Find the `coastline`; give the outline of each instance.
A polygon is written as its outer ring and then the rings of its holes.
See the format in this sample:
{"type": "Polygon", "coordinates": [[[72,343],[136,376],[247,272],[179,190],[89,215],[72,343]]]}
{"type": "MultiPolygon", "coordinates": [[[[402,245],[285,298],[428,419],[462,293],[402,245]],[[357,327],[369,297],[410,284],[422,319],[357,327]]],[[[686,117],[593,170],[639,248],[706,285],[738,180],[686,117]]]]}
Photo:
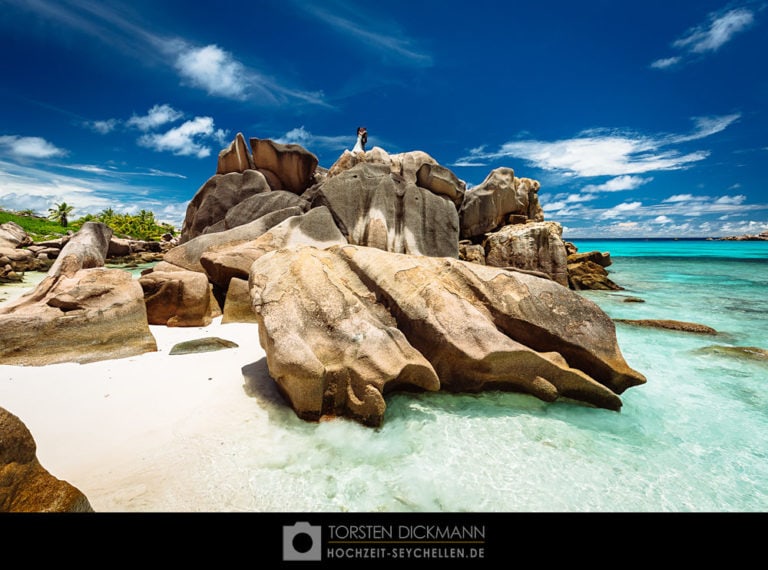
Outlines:
{"type": "MultiPolygon", "coordinates": [[[[251,430],[266,429],[267,409],[277,396],[268,373],[259,341],[257,325],[234,323],[222,324],[219,316],[207,327],[173,328],[149,325],[159,351],[132,357],[84,364],[66,363],[35,367],[0,365],[0,405],[23,421],[36,441],[38,461],[56,478],[67,481],[85,494],[96,512],[207,512],[239,510],[238,505],[249,504],[246,497],[226,488],[230,483],[224,480],[213,486],[204,480],[193,481],[223,462],[231,462],[231,448],[252,435],[251,430]],[[236,342],[237,348],[195,354],[169,355],[171,348],[179,342],[213,336],[236,342]]],[[[13,286],[15,297],[34,287],[33,283],[27,288],[13,286]]]]}

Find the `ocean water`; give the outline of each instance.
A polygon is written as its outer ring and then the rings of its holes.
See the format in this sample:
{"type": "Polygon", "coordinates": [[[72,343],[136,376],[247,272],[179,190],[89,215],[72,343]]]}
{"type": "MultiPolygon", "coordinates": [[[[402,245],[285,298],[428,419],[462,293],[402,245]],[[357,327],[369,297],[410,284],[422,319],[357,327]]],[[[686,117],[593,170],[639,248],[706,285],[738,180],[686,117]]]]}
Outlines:
{"type": "Polygon", "coordinates": [[[647,384],[629,389],[622,396],[624,407],[617,413],[566,401],[547,404],[526,395],[496,392],[470,395],[428,394],[390,394],[383,426],[374,430],[343,419],[315,424],[301,421],[275,397],[261,397],[270,414],[269,433],[259,435],[271,445],[262,453],[233,449],[230,454],[250,473],[250,504],[239,507],[269,511],[594,512],[743,512],[768,510],[768,361],[709,351],[712,345],[768,347],[768,242],[681,241],[574,241],[581,251],[610,251],[613,261],[609,275],[627,290],[621,292],[581,292],[615,318],[664,318],[705,323],[720,332],[716,337],[616,324],[619,344],[628,363],[647,376],[647,384]],[[627,295],[644,299],[644,303],[624,302],[627,295]]]}

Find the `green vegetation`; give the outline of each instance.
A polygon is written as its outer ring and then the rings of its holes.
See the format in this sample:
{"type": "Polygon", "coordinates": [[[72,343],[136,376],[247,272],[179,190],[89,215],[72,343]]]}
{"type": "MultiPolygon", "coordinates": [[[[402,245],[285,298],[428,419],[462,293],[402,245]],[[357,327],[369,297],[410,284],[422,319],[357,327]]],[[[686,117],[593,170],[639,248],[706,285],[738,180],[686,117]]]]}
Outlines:
{"type": "Polygon", "coordinates": [[[10,212],[0,209],[0,224],[8,222],[14,222],[23,228],[30,236],[35,241],[42,241],[57,238],[67,233],[67,229],[59,224],[39,216],[10,212]]]}
{"type": "Polygon", "coordinates": [[[148,241],[159,241],[162,235],[168,233],[172,235],[176,235],[176,230],[171,224],[161,223],[156,220],[153,212],[146,210],[141,210],[138,215],[118,214],[109,208],[96,215],[87,215],[73,222],[71,226],[81,227],[83,223],[89,221],[102,222],[111,228],[116,236],[148,241]]]}
{"type": "Polygon", "coordinates": [[[62,203],[56,204],[54,208],[49,208],[49,219],[56,222],[66,228],[68,225],[68,219],[74,208],[73,206],[66,204],[66,202],[60,202],[62,203]]]}
{"type": "Polygon", "coordinates": [[[142,209],[137,215],[123,214],[116,213],[110,208],[95,215],[89,214],[76,220],[70,221],[66,219],[68,215],[74,208],[66,203],[61,203],[50,209],[51,215],[55,212],[64,211],[64,221],[59,216],[55,221],[50,219],[38,216],[28,210],[21,212],[11,212],[0,209],[0,224],[12,221],[22,227],[34,241],[43,241],[49,239],[53,239],[66,235],[68,231],[77,232],[85,222],[91,221],[104,223],[112,229],[115,236],[146,241],[159,241],[162,235],[168,233],[175,236],[178,232],[172,225],[158,222],[153,212],[142,209]],[[61,220],[67,224],[59,223],[61,220]]]}

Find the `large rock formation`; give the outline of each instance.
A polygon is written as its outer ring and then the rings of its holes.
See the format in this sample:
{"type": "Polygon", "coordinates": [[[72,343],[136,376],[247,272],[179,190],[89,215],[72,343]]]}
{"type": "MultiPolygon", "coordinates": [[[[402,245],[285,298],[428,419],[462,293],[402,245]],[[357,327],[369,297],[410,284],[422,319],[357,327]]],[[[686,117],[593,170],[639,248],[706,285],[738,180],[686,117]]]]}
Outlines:
{"type": "Polygon", "coordinates": [[[523,391],[550,402],[562,396],[617,411],[622,404],[618,394],[646,380],[626,364],[618,348],[613,322],[593,303],[557,284],[544,279],[447,258],[392,254],[375,248],[336,246],[325,250],[308,247],[283,249],[265,255],[251,267],[250,290],[270,373],[300,417],[316,419],[324,415],[344,414],[374,425],[383,421],[384,394],[391,384],[454,391],[501,389],[523,391]]]}
{"type": "Polygon", "coordinates": [[[566,252],[562,238],[562,226],[555,222],[534,222],[520,225],[507,225],[497,232],[490,234],[484,242],[486,252],[485,265],[500,267],[512,267],[525,270],[544,272],[554,281],[566,287],[568,286],[568,273],[566,252]]]}
{"type": "Polygon", "coordinates": [[[129,272],[102,267],[112,232],[104,224],[88,222],[66,245],[46,276],[31,293],[0,309],[0,328],[3,332],[0,342],[0,364],[43,365],[65,361],[84,362],[125,357],[157,350],[156,342],[149,329],[142,289],[129,272]]]}
{"type": "Polygon", "coordinates": [[[33,437],[25,424],[15,415],[0,406],[0,512],[50,513],[55,512],[94,512],[86,496],[79,490],[66,481],[59,480],[48,472],[40,463],[36,455],[37,448],[33,437]]]}
{"type": "Polygon", "coordinates": [[[212,287],[206,275],[194,271],[178,270],[176,271],[152,271],[142,276],[139,280],[144,296],[149,324],[176,327],[192,326],[197,327],[210,325],[213,317],[221,313],[213,293],[212,287]]]}
{"type": "Polygon", "coordinates": [[[397,174],[392,174],[391,169],[386,165],[363,162],[347,170],[341,171],[327,178],[313,198],[312,207],[326,206],[332,213],[337,225],[349,243],[378,248],[386,251],[434,256],[458,257],[458,236],[459,220],[455,205],[451,200],[420,187],[397,174]]]}
{"type": "Polygon", "coordinates": [[[268,179],[277,180],[271,184],[272,190],[285,190],[297,194],[301,194],[314,183],[314,173],[318,165],[318,161],[316,156],[299,145],[293,144],[280,144],[268,139],[251,138],[250,142],[253,154],[253,162],[256,168],[269,174],[268,179]]]}
{"type": "Polygon", "coordinates": [[[538,200],[539,182],[525,178],[517,178],[511,168],[497,168],[490,173],[482,183],[466,192],[460,211],[462,239],[471,239],[496,230],[501,226],[510,215],[522,216],[523,220],[544,221],[543,212],[538,200]]]}
{"type": "Polygon", "coordinates": [[[241,173],[237,172],[215,175],[205,182],[188,204],[180,238],[180,243],[184,243],[202,234],[228,229],[225,224],[225,216],[230,209],[251,196],[271,190],[263,174],[255,170],[247,170],[241,173]]]}
{"type": "Polygon", "coordinates": [[[249,169],[256,169],[242,133],[238,133],[228,148],[224,149],[219,153],[216,174],[226,174],[234,172],[241,173],[249,169]]]}
{"type": "Polygon", "coordinates": [[[200,257],[200,263],[211,281],[226,291],[232,278],[248,279],[252,263],[268,252],[285,247],[301,245],[309,245],[322,249],[335,245],[346,244],[346,240],[336,226],[328,208],[318,206],[305,214],[289,217],[254,240],[246,241],[233,241],[209,247],[200,257]]]}

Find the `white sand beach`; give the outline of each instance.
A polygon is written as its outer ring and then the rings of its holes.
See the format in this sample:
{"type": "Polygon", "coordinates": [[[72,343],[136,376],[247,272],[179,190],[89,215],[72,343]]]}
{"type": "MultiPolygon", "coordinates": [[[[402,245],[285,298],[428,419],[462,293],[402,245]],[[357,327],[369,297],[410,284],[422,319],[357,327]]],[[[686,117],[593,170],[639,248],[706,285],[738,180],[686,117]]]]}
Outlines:
{"type": "MultiPolygon", "coordinates": [[[[258,437],[267,437],[267,408],[282,405],[267,371],[256,324],[221,323],[221,316],[209,326],[189,328],[150,327],[158,346],[158,351],[128,358],[84,364],[68,363],[38,367],[0,366],[0,405],[20,418],[29,428],[37,444],[37,458],[51,474],[74,485],[85,494],[96,512],[202,512],[259,510],[249,490],[248,469],[238,469],[234,450],[243,439],[258,447],[258,437]],[[219,337],[237,343],[238,347],[198,354],[169,355],[171,348],[178,342],[206,337],[219,337]]],[[[27,289],[16,287],[3,290],[5,303],[27,289]]]]}

